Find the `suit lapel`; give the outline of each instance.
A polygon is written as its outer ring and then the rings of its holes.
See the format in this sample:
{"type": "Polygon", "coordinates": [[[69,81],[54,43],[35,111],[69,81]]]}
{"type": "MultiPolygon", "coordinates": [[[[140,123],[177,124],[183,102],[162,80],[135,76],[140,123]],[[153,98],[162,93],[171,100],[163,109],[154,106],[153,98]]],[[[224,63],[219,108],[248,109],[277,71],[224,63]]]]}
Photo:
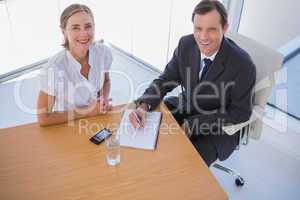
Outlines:
{"type": "Polygon", "coordinates": [[[209,68],[205,77],[203,77],[202,81],[213,81],[224,71],[225,67],[224,61],[225,61],[227,57],[228,49],[227,51],[228,46],[226,38],[223,38],[223,40],[220,48],[219,51],[216,56],[213,62],[209,68]]]}
{"type": "Polygon", "coordinates": [[[194,88],[198,84],[199,80],[200,64],[201,56],[200,51],[196,43],[193,48],[192,53],[190,57],[191,69],[191,75],[190,73],[191,81],[191,87],[194,88]]]}
{"type": "Polygon", "coordinates": [[[217,56],[209,68],[207,72],[206,76],[203,77],[202,81],[213,81],[224,71],[225,67],[222,61],[222,60],[218,59],[220,58],[218,57],[217,56]]]}

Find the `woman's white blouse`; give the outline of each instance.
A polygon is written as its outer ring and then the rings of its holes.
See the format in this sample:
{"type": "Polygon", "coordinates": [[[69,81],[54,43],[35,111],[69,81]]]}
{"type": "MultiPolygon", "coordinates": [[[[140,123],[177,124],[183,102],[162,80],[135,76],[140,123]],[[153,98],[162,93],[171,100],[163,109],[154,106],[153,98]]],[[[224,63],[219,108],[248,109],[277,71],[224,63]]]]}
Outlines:
{"type": "Polygon", "coordinates": [[[89,48],[88,54],[89,52],[88,62],[90,66],[89,74],[87,79],[80,73],[81,67],[80,63],[72,56],[68,50],[64,49],[52,57],[41,71],[40,78],[40,82],[41,90],[47,94],[55,97],[55,103],[52,111],[63,111],[90,105],[91,101],[97,99],[98,93],[103,86],[104,80],[104,73],[109,71],[112,63],[112,56],[110,48],[101,43],[93,43],[89,48]]]}

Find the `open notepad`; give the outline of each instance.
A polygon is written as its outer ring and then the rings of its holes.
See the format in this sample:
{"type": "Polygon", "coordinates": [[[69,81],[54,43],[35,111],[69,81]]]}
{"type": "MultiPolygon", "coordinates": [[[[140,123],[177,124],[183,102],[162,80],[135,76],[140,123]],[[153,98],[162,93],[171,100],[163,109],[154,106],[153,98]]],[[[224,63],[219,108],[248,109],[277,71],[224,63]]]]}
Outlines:
{"type": "Polygon", "coordinates": [[[126,110],[123,115],[120,126],[118,132],[118,134],[120,138],[120,144],[121,146],[137,148],[145,149],[150,150],[154,150],[156,146],[156,142],[157,140],[162,113],[160,112],[147,112],[146,115],[145,125],[144,128],[135,129],[131,124],[129,120],[129,114],[132,110],[126,110]]]}

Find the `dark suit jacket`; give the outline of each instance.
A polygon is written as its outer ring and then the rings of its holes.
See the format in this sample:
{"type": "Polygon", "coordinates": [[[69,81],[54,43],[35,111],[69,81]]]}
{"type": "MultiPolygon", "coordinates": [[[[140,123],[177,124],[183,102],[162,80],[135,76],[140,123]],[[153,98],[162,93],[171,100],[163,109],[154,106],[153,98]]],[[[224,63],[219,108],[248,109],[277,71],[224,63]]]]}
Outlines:
{"type": "Polygon", "coordinates": [[[236,136],[230,136],[226,134],[221,130],[221,126],[243,122],[248,120],[252,111],[253,89],[256,78],[256,73],[255,66],[248,54],[230,39],[224,37],[220,48],[216,56],[205,77],[204,76],[200,82],[199,77],[201,55],[193,35],[188,35],[181,38],[172,58],[161,75],[151,83],[149,87],[141,97],[137,101],[137,103],[143,102],[148,103],[153,110],[160,102],[165,95],[179,85],[183,88],[182,99],[182,107],[186,113],[190,114],[186,119],[192,129],[193,137],[197,137],[197,134],[208,134],[211,140],[215,145],[217,150],[219,159],[224,161],[232,152],[237,144],[236,136]],[[207,126],[214,127],[214,130],[210,129],[208,133],[204,131],[207,126]]]}

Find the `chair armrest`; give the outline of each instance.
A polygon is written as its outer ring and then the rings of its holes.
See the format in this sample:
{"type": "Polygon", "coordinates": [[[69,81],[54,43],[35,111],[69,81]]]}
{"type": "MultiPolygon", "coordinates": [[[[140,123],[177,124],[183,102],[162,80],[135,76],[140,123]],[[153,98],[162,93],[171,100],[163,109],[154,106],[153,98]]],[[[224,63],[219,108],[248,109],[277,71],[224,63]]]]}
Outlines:
{"type": "Polygon", "coordinates": [[[223,126],[222,128],[225,133],[229,135],[233,135],[234,134],[243,128],[249,125],[253,122],[257,120],[258,118],[262,118],[265,114],[265,113],[264,109],[260,106],[256,105],[257,106],[254,106],[252,113],[249,120],[241,123],[227,126],[223,126]]]}

